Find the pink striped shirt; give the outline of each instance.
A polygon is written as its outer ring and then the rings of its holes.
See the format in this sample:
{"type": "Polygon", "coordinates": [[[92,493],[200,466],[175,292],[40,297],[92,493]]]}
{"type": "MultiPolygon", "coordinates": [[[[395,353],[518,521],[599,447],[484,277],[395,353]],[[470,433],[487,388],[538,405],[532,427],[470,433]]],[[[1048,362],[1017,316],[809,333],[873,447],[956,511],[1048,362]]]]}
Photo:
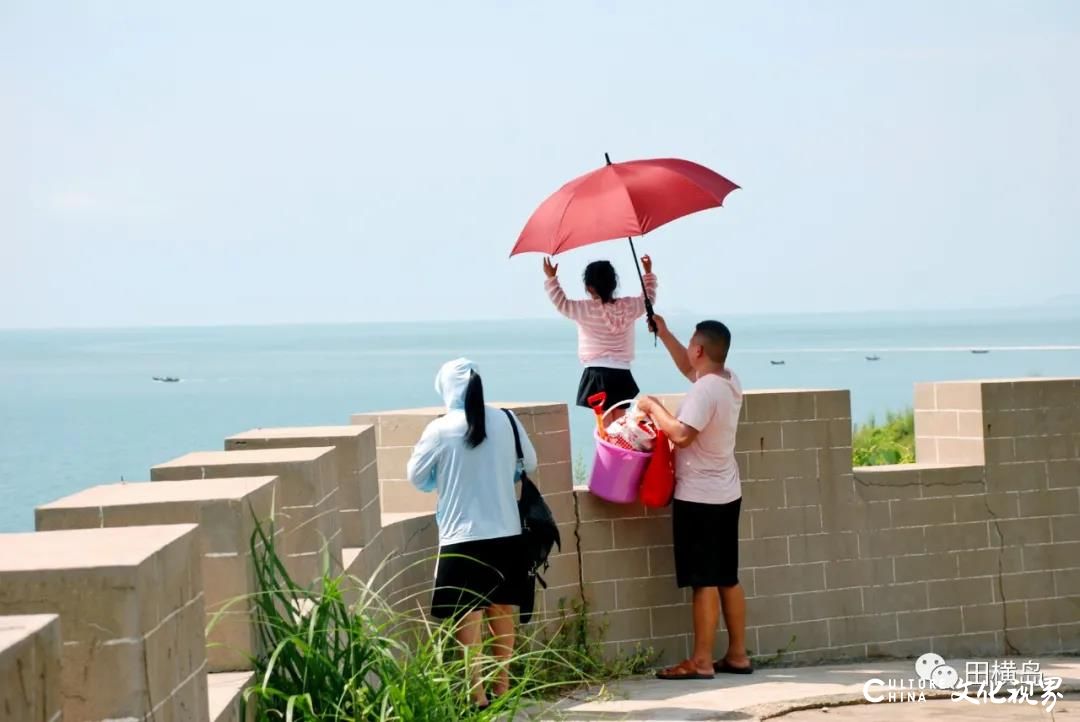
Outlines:
{"type": "MultiPolygon", "coordinates": [[[[598,299],[572,300],[567,298],[557,278],[548,278],[545,283],[545,288],[552,302],[560,313],[575,322],[578,328],[578,354],[582,365],[625,369],[629,369],[634,357],[634,322],[646,313],[643,296],[623,297],[606,304],[598,299]]],[[[655,304],[657,281],[655,274],[647,273],[644,277],[645,287],[651,301],[655,304]]]]}

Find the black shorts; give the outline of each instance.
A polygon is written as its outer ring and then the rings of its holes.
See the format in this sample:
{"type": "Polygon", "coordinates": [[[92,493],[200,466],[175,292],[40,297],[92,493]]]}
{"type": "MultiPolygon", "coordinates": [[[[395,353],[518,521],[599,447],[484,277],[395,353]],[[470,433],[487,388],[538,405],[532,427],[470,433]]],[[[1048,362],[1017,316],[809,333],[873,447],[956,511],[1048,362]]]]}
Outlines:
{"type": "Polygon", "coordinates": [[[520,605],[527,588],[528,576],[524,544],[521,535],[465,542],[443,546],[439,552],[431,611],[433,618],[444,619],[454,617],[495,604],[520,605]]]}
{"type": "Polygon", "coordinates": [[[577,405],[583,407],[590,408],[587,402],[588,397],[601,391],[606,392],[607,397],[604,407],[605,411],[618,402],[634,398],[639,394],[640,390],[629,369],[618,369],[602,367],[586,367],[581,376],[577,396],[577,405]]]}
{"type": "Polygon", "coordinates": [[[677,586],[682,587],[730,587],[738,584],[738,555],[740,499],[724,504],[705,504],[675,499],[673,507],[673,538],[677,586]]]}

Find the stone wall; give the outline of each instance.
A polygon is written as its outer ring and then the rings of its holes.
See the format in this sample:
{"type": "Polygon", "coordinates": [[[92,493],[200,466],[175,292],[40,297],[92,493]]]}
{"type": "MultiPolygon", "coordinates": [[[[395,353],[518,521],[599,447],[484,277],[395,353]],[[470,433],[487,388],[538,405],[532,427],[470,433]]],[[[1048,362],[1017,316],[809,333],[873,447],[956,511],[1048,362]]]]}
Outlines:
{"type": "MultiPolygon", "coordinates": [[[[748,597],[748,644],[758,656],[798,662],[881,656],[913,656],[931,650],[946,656],[1042,655],[1080,649],[1080,378],[919,384],[915,390],[918,464],[852,469],[850,395],[836,390],[754,391],[746,394],[735,451],[743,480],[740,575],[748,597]]],[[[179,720],[230,722],[245,719],[239,693],[250,679],[244,651],[256,651],[246,608],[237,606],[232,624],[206,637],[207,612],[255,589],[248,541],[256,519],[276,517],[287,568],[301,583],[316,583],[323,569],[350,574],[352,600],[373,589],[400,610],[421,610],[429,603],[437,541],[433,494],[419,494],[404,479],[405,462],[423,428],[441,409],[356,414],[350,426],[251,430],[226,439],[226,451],[198,452],[152,468],[153,483],[106,484],[44,506],[37,511],[38,533],[0,535],[0,614],[57,614],[61,639],[59,692],[40,691],[41,705],[27,712],[12,701],[20,719],[54,719],[59,704],[68,719],[93,720],[152,715],[179,720]]],[[[606,504],[573,484],[568,409],[563,404],[503,404],[514,408],[538,452],[540,467],[534,476],[558,520],[564,541],[545,575],[550,587],[537,597],[538,624],[551,624],[565,606],[585,602],[610,655],[650,646],[665,663],[687,656],[691,622],[687,592],[674,587],[670,510],[606,504]]],[[[29,647],[15,635],[0,651],[0,674],[29,647]]],[[[57,669],[47,651],[37,658],[47,688],[57,669]]],[[[34,632],[55,653],[55,621],[34,632]]]]}
{"type": "Polygon", "coordinates": [[[61,642],[58,616],[50,614],[0,617],[0,722],[55,722],[62,717],[60,689],[60,666],[61,642]]]}

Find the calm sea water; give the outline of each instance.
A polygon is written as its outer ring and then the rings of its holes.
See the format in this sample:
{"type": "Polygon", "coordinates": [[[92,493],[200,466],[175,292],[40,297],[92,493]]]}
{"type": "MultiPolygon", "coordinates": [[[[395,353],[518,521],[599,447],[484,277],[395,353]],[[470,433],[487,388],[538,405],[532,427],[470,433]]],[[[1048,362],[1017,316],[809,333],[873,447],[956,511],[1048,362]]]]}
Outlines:
{"type": "MultiPolygon", "coordinates": [[[[353,412],[438,404],[432,376],[443,361],[464,354],[480,363],[489,400],[572,401],[579,373],[574,329],[568,322],[553,319],[541,321],[377,325],[0,332],[0,531],[32,530],[34,506],[98,483],[148,479],[149,467],[189,451],[221,448],[223,437],[252,427],[346,423],[353,412]],[[180,376],[181,384],[154,383],[151,376],[180,376]]],[[[855,420],[910,405],[914,381],[1028,375],[1080,375],[1080,310],[1039,310],[933,313],[889,313],[729,318],[735,341],[730,363],[748,388],[851,388],[855,420]],[[990,349],[986,355],[971,355],[972,347],[990,349]],[[864,360],[871,353],[881,357],[876,363],[864,360]]],[[[646,391],[669,392],[686,387],[663,350],[642,332],[634,374],[646,391]]],[[[588,411],[572,411],[575,450],[590,451],[590,419],[588,411]]],[[[669,319],[673,328],[685,339],[692,319],[669,319]]]]}

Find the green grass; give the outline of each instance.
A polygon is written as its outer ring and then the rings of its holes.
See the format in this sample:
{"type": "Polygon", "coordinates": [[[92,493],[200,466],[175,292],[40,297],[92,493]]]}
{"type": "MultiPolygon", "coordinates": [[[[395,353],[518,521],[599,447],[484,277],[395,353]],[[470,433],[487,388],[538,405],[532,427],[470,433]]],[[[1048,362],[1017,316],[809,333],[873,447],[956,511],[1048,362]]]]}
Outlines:
{"type": "MultiPolygon", "coordinates": [[[[417,612],[403,613],[386,602],[384,593],[393,579],[375,580],[385,576],[385,564],[368,580],[325,572],[318,584],[303,588],[291,579],[275,550],[273,526],[258,525],[251,542],[260,592],[253,596],[255,622],[262,651],[252,661],[257,677],[244,694],[245,703],[253,706],[258,720],[445,722],[449,720],[506,720],[537,706],[569,688],[602,682],[643,670],[653,656],[646,650],[609,660],[601,652],[602,630],[590,621],[586,608],[580,605],[562,610],[558,618],[519,629],[519,640],[509,664],[512,688],[483,711],[470,704],[470,664],[477,662],[486,681],[494,679],[500,664],[482,650],[476,659],[469,659],[454,638],[452,625],[427,619],[417,612]]],[[[411,603],[414,608],[431,593],[429,589],[411,603]]]]}
{"type": "Polygon", "coordinates": [[[852,449],[854,466],[863,466],[906,463],[915,462],[914,443],[914,416],[911,408],[899,413],[888,412],[883,423],[878,424],[872,415],[865,424],[856,424],[853,430],[852,449]]]}

